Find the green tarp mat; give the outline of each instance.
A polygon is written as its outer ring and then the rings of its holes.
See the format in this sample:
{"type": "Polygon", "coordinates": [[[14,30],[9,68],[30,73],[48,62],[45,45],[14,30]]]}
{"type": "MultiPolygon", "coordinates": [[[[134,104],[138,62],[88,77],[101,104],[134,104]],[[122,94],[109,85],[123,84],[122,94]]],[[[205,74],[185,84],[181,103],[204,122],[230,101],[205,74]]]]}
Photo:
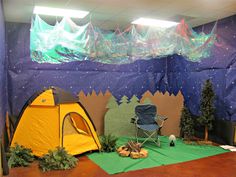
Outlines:
{"type": "MultiPolygon", "coordinates": [[[[161,147],[158,147],[153,143],[151,141],[144,144],[144,148],[148,150],[149,153],[147,158],[139,159],[132,159],[129,157],[123,157],[119,156],[117,152],[107,153],[100,153],[98,152],[88,155],[89,159],[90,159],[98,165],[109,174],[112,174],[124,172],[141,169],[148,168],[177,163],[184,162],[201,158],[228,152],[228,150],[225,150],[220,147],[216,146],[204,145],[192,145],[186,144],[181,140],[177,138],[175,147],[170,147],[168,137],[163,136],[159,138],[161,142],[161,147]]],[[[132,138],[125,137],[121,137],[117,142],[118,146],[124,145],[130,140],[132,140],[132,138]]]]}

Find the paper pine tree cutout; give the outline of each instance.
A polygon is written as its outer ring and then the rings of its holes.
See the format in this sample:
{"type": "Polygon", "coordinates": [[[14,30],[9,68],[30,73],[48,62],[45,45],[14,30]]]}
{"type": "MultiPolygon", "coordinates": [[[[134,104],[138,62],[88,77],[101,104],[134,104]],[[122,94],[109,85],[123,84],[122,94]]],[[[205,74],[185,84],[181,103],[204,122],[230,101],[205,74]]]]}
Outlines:
{"type": "Polygon", "coordinates": [[[106,108],[109,108],[110,109],[118,107],[118,104],[116,98],[113,96],[111,96],[107,104],[106,108]]]}
{"type": "Polygon", "coordinates": [[[135,107],[140,104],[139,101],[139,99],[135,96],[137,95],[133,95],[131,99],[130,100],[129,104],[127,106],[129,109],[129,113],[133,115],[131,116],[135,116],[135,107]]]}
{"type": "Polygon", "coordinates": [[[131,99],[130,98],[130,103],[128,104],[135,104],[139,103],[139,99],[135,96],[137,95],[133,95],[131,99]]]}
{"type": "Polygon", "coordinates": [[[128,97],[124,95],[121,99],[120,101],[121,105],[126,105],[129,101],[128,102],[128,97]]]}
{"type": "Polygon", "coordinates": [[[111,134],[117,136],[135,136],[135,126],[131,123],[130,122],[132,117],[134,117],[134,110],[135,106],[139,104],[138,102],[138,98],[135,96],[134,95],[128,104],[128,98],[127,96],[123,96],[120,101],[120,106],[116,106],[116,107],[113,105],[115,101],[114,98],[111,97],[108,103],[107,107],[109,107],[110,108],[105,115],[104,131],[105,135],[107,135],[111,134]]]}

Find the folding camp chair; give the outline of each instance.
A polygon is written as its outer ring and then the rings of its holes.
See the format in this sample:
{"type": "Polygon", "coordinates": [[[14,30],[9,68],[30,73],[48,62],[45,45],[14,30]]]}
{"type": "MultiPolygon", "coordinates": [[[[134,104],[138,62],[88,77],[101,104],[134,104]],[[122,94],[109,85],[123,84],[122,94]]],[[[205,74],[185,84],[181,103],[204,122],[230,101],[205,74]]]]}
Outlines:
{"type": "Polygon", "coordinates": [[[136,139],[137,143],[139,141],[138,136],[139,131],[142,130],[145,135],[147,136],[145,140],[141,143],[141,147],[146,141],[151,140],[158,146],[160,146],[160,143],[158,135],[167,117],[157,115],[157,110],[155,105],[147,104],[149,105],[139,105],[135,107],[135,117],[131,119],[131,123],[134,123],[136,128],[136,139]],[[159,125],[158,126],[157,120],[161,120],[161,124],[159,125]]]}

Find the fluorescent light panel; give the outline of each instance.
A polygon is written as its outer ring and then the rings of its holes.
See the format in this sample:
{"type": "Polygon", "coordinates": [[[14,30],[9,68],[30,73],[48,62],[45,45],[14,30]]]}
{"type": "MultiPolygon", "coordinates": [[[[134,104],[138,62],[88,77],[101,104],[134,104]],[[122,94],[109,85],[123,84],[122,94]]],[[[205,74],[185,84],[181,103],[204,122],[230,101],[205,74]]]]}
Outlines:
{"type": "Polygon", "coordinates": [[[66,16],[76,18],[83,18],[90,13],[87,11],[74,10],[66,9],[54,8],[38,6],[35,6],[34,9],[33,13],[36,14],[48,15],[53,16],[66,16]]]}
{"type": "Polygon", "coordinates": [[[166,28],[170,27],[175,26],[179,23],[171,21],[160,20],[147,18],[146,18],[140,18],[130,23],[135,24],[136,24],[148,26],[154,26],[159,27],[166,28]]]}

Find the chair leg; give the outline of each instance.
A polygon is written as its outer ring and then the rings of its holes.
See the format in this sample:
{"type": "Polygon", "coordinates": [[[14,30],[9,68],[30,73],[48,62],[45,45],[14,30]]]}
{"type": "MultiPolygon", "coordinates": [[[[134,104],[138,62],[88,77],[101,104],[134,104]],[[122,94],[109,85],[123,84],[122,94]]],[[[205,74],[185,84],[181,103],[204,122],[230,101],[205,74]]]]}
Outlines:
{"type": "Polygon", "coordinates": [[[138,144],[138,127],[136,125],[136,141],[138,144]]]}
{"type": "Polygon", "coordinates": [[[159,147],[160,145],[159,138],[158,141],[155,141],[155,139],[153,139],[153,135],[157,134],[156,133],[155,130],[153,133],[149,134],[145,131],[144,130],[144,134],[148,137],[142,142],[141,146],[150,139],[151,140],[159,147]]]}
{"type": "Polygon", "coordinates": [[[157,143],[156,143],[158,147],[161,147],[160,140],[158,136],[157,139],[157,143]]]}
{"type": "MultiPolygon", "coordinates": [[[[141,146],[144,146],[142,145],[150,139],[159,147],[160,147],[160,142],[158,134],[159,134],[159,130],[153,132],[150,134],[146,132],[148,131],[143,130],[144,134],[148,137],[141,143],[141,146]],[[153,137],[156,133],[156,137],[154,139],[153,137]]],[[[136,142],[139,143],[138,135],[139,129],[136,125],[136,142]]]]}
{"type": "Polygon", "coordinates": [[[159,133],[160,129],[159,128],[156,132],[157,142],[157,146],[160,147],[161,146],[159,137],[159,133]]]}

